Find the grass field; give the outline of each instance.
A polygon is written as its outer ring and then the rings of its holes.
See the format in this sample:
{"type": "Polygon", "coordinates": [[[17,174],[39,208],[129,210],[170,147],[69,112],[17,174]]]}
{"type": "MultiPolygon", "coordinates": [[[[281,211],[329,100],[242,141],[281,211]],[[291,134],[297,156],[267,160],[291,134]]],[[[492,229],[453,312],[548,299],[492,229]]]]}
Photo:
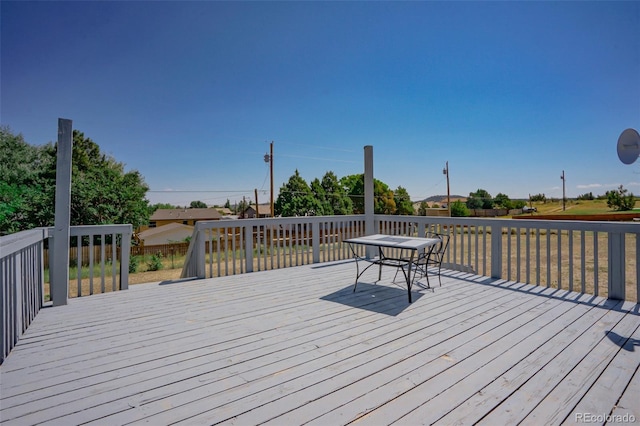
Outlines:
{"type": "MultiPolygon", "coordinates": [[[[559,214],[578,215],[617,213],[607,206],[607,200],[567,200],[565,204],[565,210],[563,210],[562,200],[557,201],[535,202],[531,205],[537,209],[537,215],[559,214]]],[[[638,202],[636,202],[636,211],[639,207],[638,202]]],[[[535,217],[536,213],[533,214],[535,217]]]]}

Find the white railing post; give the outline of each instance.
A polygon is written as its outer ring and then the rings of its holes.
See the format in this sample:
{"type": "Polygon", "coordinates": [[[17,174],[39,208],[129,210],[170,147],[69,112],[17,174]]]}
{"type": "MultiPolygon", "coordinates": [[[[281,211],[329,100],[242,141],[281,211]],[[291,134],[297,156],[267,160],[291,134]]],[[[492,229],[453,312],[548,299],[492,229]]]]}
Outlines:
{"type": "MultiPolygon", "coordinates": [[[[121,256],[120,263],[121,267],[120,274],[120,289],[124,290],[128,289],[129,269],[131,245],[132,227],[133,226],[129,225],[130,228],[128,232],[123,232],[121,238],[121,256]]],[[[115,245],[117,240],[112,240],[112,244],[115,245]]],[[[101,261],[104,262],[104,259],[101,261]]]]}
{"type": "MultiPolygon", "coordinates": [[[[364,173],[363,177],[364,181],[364,203],[365,225],[365,235],[371,235],[376,233],[375,222],[374,195],[374,183],[373,160],[373,146],[368,145],[364,147],[364,173]]],[[[374,257],[376,252],[374,247],[367,246],[367,257],[372,258],[374,257]]]]}
{"type": "Polygon", "coordinates": [[[314,221],[312,224],[312,249],[313,263],[320,263],[320,225],[319,221],[314,221]]]}
{"type": "Polygon", "coordinates": [[[206,242],[204,237],[205,233],[204,229],[198,229],[196,236],[196,256],[195,260],[196,268],[196,273],[198,278],[205,278],[206,274],[206,242]]]}
{"type": "Polygon", "coordinates": [[[24,261],[22,252],[17,252],[15,255],[15,273],[14,301],[13,303],[15,311],[15,324],[13,334],[15,336],[14,345],[23,332],[23,306],[25,301],[23,299],[23,270],[24,272],[23,263],[24,261]]]}
{"type": "Polygon", "coordinates": [[[625,299],[625,267],[625,251],[624,234],[617,232],[608,232],[608,298],[623,300],[625,299]]]}
{"type": "Polygon", "coordinates": [[[243,227],[245,235],[245,264],[246,272],[253,272],[253,225],[246,225],[243,227]]]}
{"type": "Polygon", "coordinates": [[[490,227],[491,229],[491,277],[497,279],[502,278],[502,249],[502,225],[493,223],[490,227]]]}
{"type": "Polygon", "coordinates": [[[66,305],[68,301],[69,255],[70,213],[72,158],[72,120],[58,119],[58,133],[56,175],[55,211],[55,221],[52,256],[52,262],[50,262],[51,276],[51,297],[54,306],[66,305]]]}

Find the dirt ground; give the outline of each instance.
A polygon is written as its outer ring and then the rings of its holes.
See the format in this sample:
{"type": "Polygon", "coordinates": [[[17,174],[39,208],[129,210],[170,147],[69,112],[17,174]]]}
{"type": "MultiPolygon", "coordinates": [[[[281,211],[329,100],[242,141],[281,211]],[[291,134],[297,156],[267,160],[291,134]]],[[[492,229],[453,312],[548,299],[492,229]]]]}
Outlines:
{"type": "Polygon", "coordinates": [[[129,275],[129,284],[136,284],[154,282],[158,282],[167,280],[171,280],[180,278],[182,268],[178,269],[164,269],[156,271],[152,271],[136,273],[129,275]]]}

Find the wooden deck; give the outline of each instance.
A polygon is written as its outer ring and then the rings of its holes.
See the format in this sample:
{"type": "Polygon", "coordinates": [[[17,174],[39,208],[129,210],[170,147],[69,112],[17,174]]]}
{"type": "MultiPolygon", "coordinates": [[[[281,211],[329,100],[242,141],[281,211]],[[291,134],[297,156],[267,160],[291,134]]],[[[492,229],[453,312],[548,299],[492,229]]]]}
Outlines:
{"type": "Polygon", "coordinates": [[[455,272],[444,272],[442,287],[433,290],[415,289],[413,304],[408,304],[406,290],[392,284],[393,270],[385,270],[382,281],[375,286],[376,271],[367,272],[353,294],[354,262],[336,262],[213,279],[137,285],[126,291],[73,299],[67,306],[43,309],[0,369],[1,394],[0,419],[3,425],[44,424],[212,424],[337,425],[358,421],[362,424],[522,424],[603,423],[610,414],[608,424],[640,422],[640,313],[636,305],[455,272]]]}

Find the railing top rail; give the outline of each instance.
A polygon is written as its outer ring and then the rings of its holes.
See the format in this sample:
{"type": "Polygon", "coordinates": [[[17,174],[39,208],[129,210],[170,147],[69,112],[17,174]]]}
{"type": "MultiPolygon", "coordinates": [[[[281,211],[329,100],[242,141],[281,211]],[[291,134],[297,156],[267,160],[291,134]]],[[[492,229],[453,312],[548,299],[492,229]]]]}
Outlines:
{"type": "MultiPolygon", "coordinates": [[[[70,236],[82,236],[92,234],[107,234],[128,233],[132,233],[132,224],[105,224],[103,225],[76,225],[70,227],[70,236]]],[[[54,228],[50,226],[49,230],[53,230],[54,228]]]]}
{"type": "Polygon", "coordinates": [[[3,258],[19,251],[36,243],[44,240],[49,237],[49,228],[34,228],[36,229],[27,230],[5,236],[0,236],[0,258],[3,258]]]}
{"type": "Polygon", "coordinates": [[[640,223],[636,222],[590,221],[562,220],[526,219],[520,219],[516,221],[511,219],[485,218],[453,217],[423,216],[406,216],[384,215],[376,215],[376,220],[383,220],[421,223],[430,224],[441,224],[446,225],[451,224],[468,226],[481,225],[485,226],[490,225],[494,225],[509,228],[555,229],[583,231],[614,232],[631,233],[640,234],[640,223]]]}
{"type": "MultiPolygon", "coordinates": [[[[53,231],[54,227],[41,227],[36,229],[27,230],[4,236],[0,236],[0,257],[5,257],[17,252],[35,243],[48,239],[53,231]]],[[[132,233],[132,224],[110,224],[108,225],[83,225],[70,227],[70,236],[76,236],[105,234],[132,233]]]]}
{"type": "Polygon", "coordinates": [[[332,216],[311,216],[289,217],[263,218],[248,219],[228,220],[200,221],[196,222],[195,228],[196,230],[221,228],[230,227],[255,226],[261,226],[267,224],[279,225],[284,224],[333,222],[342,221],[360,221],[364,220],[364,215],[336,215],[332,216]]]}

